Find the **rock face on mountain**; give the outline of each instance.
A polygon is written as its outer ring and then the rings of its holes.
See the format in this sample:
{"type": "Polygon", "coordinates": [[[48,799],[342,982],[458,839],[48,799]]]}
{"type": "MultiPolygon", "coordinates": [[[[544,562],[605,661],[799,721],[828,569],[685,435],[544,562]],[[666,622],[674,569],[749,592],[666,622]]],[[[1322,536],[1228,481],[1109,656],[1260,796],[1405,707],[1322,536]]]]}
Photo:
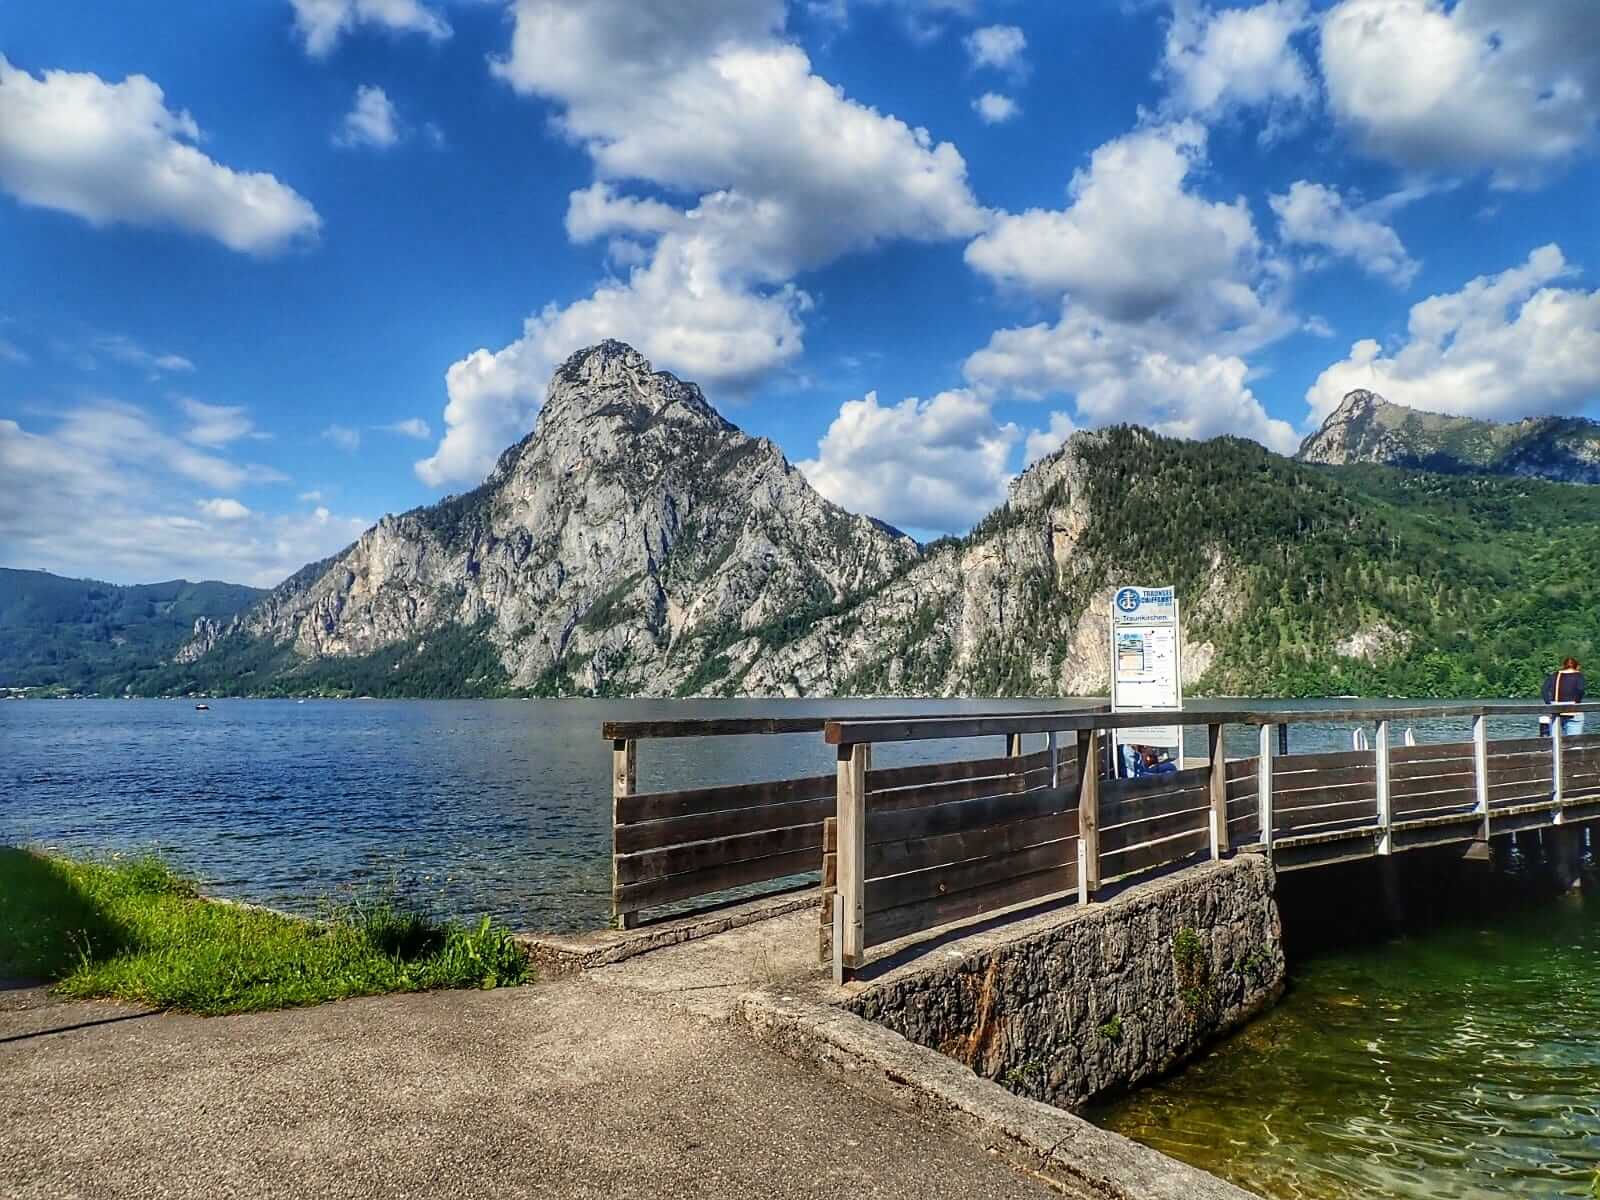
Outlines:
{"type": "MultiPolygon", "coordinates": [[[[966,537],[934,544],[921,561],[843,612],[821,620],[792,642],[770,651],[750,640],[727,648],[731,673],[742,677],[742,686],[762,694],[1105,695],[1110,679],[1109,612],[1115,566],[1097,548],[1092,459],[1107,452],[1108,434],[1079,432],[1055,453],[1034,464],[1012,483],[1007,503],[966,537]]],[[[1195,682],[1211,665],[1215,648],[1202,636],[1207,620],[1221,616],[1241,598],[1220,553],[1210,553],[1215,577],[1184,620],[1189,632],[1183,665],[1186,684],[1195,682]]]]}
{"type": "Polygon", "coordinates": [[[1305,439],[1296,455],[1300,461],[1324,464],[1377,463],[1454,474],[1491,474],[1543,478],[1563,482],[1600,483],[1600,423],[1578,418],[1542,417],[1502,423],[1421,411],[1388,402],[1374,392],[1358,390],[1350,392],[1317,432],[1305,439]]]}
{"type": "Polygon", "coordinates": [[[301,571],[225,630],[203,626],[179,657],[194,662],[247,639],[291,648],[300,661],[367,655],[447,629],[471,628],[491,642],[511,686],[555,693],[669,694],[693,685],[706,660],[731,637],[771,630],[866,592],[918,557],[916,542],[881,523],[846,512],[820,496],[771,442],[746,435],[719,415],[695,386],[658,371],[630,347],[610,341],[572,356],[555,374],[533,433],[504,453],[485,483],[469,494],[380,521],[343,554],[301,571]]]}

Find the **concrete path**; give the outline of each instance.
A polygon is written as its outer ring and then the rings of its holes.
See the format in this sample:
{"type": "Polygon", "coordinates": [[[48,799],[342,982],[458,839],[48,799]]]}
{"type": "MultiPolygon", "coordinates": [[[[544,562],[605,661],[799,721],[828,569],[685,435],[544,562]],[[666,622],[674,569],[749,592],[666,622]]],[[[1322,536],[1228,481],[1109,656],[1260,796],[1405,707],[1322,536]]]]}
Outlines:
{"type": "MultiPolygon", "coordinates": [[[[926,1120],[889,1108],[765,1049],[719,1018],[742,981],[719,979],[697,992],[665,959],[652,955],[586,977],[518,989],[364,999],[287,1012],[214,1019],[148,1014],[117,1006],[55,1002],[36,989],[0,991],[0,1193],[9,1200],[68,1197],[730,1197],[781,1200],[792,1197],[1043,1197],[1052,1189],[926,1120]]],[[[760,952],[753,934],[746,974],[791,969],[760,952]]],[[[685,965],[700,951],[686,945],[677,960],[685,965]]]]}

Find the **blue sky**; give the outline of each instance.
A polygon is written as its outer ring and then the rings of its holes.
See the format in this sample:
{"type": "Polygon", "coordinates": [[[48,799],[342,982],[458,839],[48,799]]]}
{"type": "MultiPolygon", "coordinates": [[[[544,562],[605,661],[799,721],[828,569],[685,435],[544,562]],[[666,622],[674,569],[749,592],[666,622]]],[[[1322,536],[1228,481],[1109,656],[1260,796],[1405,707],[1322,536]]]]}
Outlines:
{"type": "Polygon", "coordinates": [[[1186,437],[1238,432],[1286,451],[1352,386],[1373,387],[1400,403],[1502,419],[1551,412],[1600,415],[1599,26],[1591,0],[1266,0],[1262,4],[992,0],[293,0],[107,5],[54,0],[0,8],[0,562],[129,582],[182,575],[268,584],[347,543],[374,519],[475,485],[500,450],[531,428],[553,362],[605,335],[633,342],[659,366],[697,381],[732,420],[778,442],[828,496],[925,536],[964,529],[1004,496],[1007,479],[1074,430],[1128,419],[1186,437]]]}

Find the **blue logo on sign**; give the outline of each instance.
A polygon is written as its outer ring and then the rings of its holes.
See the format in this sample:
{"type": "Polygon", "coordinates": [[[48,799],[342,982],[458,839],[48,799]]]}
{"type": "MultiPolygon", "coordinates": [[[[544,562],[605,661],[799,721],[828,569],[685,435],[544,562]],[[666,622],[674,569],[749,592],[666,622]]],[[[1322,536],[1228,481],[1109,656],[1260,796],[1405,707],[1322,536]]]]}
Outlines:
{"type": "Polygon", "coordinates": [[[1116,594],[1115,600],[1116,608],[1125,613],[1132,613],[1140,607],[1141,598],[1137,589],[1131,587],[1122,589],[1116,594]]]}

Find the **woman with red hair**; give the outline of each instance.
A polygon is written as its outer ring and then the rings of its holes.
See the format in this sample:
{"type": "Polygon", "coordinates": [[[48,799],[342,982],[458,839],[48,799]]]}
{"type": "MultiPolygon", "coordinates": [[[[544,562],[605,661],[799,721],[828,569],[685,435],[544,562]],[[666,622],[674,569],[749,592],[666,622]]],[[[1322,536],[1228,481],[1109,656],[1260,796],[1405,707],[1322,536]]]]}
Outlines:
{"type": "MultiPolygon", "coordinates": [[[[1566,657],[1559,670],[1546,676],[1543,687],[1543,702],[1549,706],[1564,703],[1582,704],[1585,693],[1585,679],[1576,658],[1566,657]]],[[[1584,714],[1580,712],[1558,712],[1547,718],[1541,717],[1541,734],[1550,734],[1556,721],[1560,721],[1560,730],[1563,736],[1574,736],[1583,733],[1584,714]]]]}

